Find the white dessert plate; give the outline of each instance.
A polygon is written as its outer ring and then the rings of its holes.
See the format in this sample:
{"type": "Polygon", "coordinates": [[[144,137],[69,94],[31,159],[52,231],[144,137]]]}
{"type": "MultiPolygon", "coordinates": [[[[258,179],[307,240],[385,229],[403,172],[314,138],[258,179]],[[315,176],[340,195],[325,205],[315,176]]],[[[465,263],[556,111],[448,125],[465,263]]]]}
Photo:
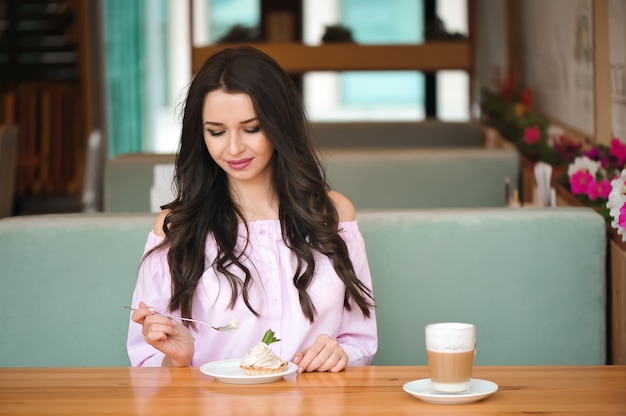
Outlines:
{"type": "Polygon", "coordinates": [[[296,372],[298,368],[296,364],[289,362],[286,370],[278,373],[266,375],[246,375],[240,367],[241,359],[229,359],[205,363],[200,367],[200,371],[205,374],[214,377],[219,381],[226,383],[237,384],[257,384],[273,382],[281,379],[285,376],[296,372]]]}
{"type": "Polygon", "coordinates": [[[454,394],[437,393],[432,391],[430,378],[411,381],[403,385],[403,390],[412,395],[428,403],[441,404],[462,404],[471,403],[482,399],[492,394],[498,390],[498,385],[492,381],[477,379],[471,379],[470,384],[470,392],[466,393],[454,394]]]}

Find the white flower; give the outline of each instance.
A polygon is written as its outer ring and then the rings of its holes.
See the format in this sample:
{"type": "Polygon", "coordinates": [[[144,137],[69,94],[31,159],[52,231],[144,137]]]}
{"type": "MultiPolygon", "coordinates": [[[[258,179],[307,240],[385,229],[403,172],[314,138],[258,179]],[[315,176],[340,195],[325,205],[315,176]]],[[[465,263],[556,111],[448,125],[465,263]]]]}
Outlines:
{"type": "Polygon", "coordinates": [[[622,241],[626,241],[626,230],[618,225],[621,209],[626,203],[626,169],[621,171],[621,176],[611,181],[611,185],[612,189],[608,197],[608,200],[605,206],[609,209],[609,213],[612,219],[611,226],[616,229],[618,234],[622,236],[622,241]]]}
{"type": "Polygon", "coordinates": [[[563,128],[559,126],[551,124],[547,127],[546,131],[547,135],[547,140],[548,144],[552,147],[554,147],[555,143],[559,138],[560,137],[564,135],[565,133],[563,128]]]}
{"type": "Polygon", "coordinates": [[[568,177],[572,177],[577,171],[585,170],[595,178],[596,175],[602,164],[598,161],[594,161],[585,156],[575,157],[574,163],[573,161],[568,167],[568,177]]]}
{"type": "Polygon", "coordinates": [[[565,134],[565,130],[560,126],[552,124],[548,126],[546,130],[548,135],[551,136],[555,137],[559,137],[565,134]]]}

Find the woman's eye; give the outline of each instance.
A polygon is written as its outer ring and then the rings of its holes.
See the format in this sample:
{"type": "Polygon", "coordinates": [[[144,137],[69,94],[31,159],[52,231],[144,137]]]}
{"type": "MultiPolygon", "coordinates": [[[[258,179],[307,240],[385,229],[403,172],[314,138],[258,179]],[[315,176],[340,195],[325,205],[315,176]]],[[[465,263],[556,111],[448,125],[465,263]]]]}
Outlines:
{"type": "Polygon", "coordinates": [[[260,125],[259,127],[258,125],[254,127],[249,129],[248,129],[243,130],[247,133],[256,133],[260,131],[260,125]]]}
{"type": "Polygon", "coordinates": [[[211,136],[216,137],[223,135],[226,132],[224,131],[220,131],[208,130],[208,132],[211,136]]]}

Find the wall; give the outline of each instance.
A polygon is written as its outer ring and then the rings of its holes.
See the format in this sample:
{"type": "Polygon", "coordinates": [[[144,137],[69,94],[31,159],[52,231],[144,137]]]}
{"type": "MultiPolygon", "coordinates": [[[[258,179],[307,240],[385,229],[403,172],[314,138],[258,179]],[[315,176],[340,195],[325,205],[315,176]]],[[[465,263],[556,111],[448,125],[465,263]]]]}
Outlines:
{"type": "Polygon", "coordinates": [[[609,144],[613,136],[626,142],[626,32],[626,2],[622,0],[508,0],[500,2],[485,0],[475,0],[476,50],[475,65],[477,89],[482,86],[494,87],[494,70],[501,69],[503,74],[510,69],[515,72],[520,85],[528,86],[534,94],[536,108],[557,123],[563,126],[575,138],[587,137],[599,143],[609,144]]]}
{"type": "Polygon", "coordinates": [[[475,22],[474,26],[475,52],[474,81],[473,79],[474,97],[476,97],[481,87],[486,87],[494,90],[497,86],[495,82],[498,74],[503,74],[507,67],[506,10],[506,3],[503,1],[483,0],[475,0],[474,5],[474,14],[475,22]]]}
{"type": "Polygon", "coordinates": [[[609,0],[609,40],[611,83],[612,125],[613,134],[623,141],[626,141],[626,34],[626,1],[622,0],[609,0]]]}
{"type": "Polygon", "coordinates": [[[522,21],[521,26],[521,38],[523,46],[525,84],[533,90],[536,106],[549,117],[558,120],[587,135],[594,136],[594,104],[592,23],[593,24],[591,0],[526,0],[519,3],[522,21]]]}

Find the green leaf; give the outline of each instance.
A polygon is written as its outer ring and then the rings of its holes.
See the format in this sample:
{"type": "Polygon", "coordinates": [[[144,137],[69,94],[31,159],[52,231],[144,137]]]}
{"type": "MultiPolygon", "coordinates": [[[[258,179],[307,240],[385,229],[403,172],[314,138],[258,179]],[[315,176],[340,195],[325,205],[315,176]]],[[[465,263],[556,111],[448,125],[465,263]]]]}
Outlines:
{"type": "Polygon", "coordinates": [[[280,339],[277,339],[273,330],[269,329],[265,332],[265,333],[263,337],[262,342],[268,345],[272,343],[280,341],[280,339]]]}

